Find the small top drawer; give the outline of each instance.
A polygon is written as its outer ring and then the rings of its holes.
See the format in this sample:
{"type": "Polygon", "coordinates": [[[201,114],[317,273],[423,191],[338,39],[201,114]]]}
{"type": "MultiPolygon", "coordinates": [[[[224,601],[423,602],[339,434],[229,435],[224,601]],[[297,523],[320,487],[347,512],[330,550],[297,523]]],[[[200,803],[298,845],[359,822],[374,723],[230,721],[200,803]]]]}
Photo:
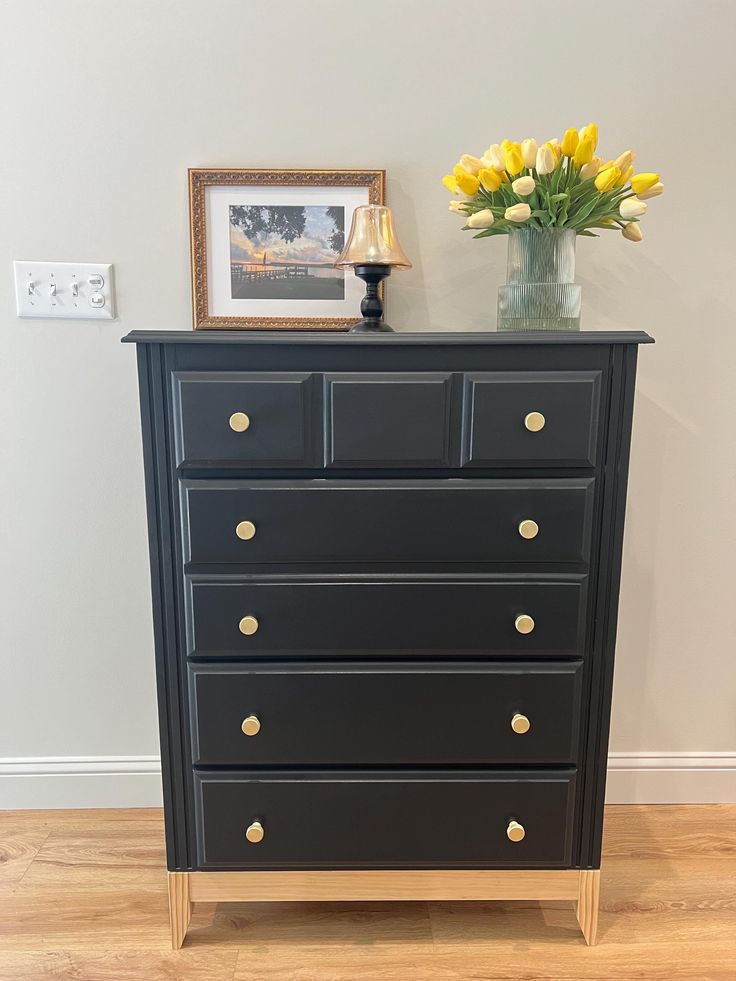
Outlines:
{"type": "Polygon", "coordinates": [[[325,463],[326,467],[448,467],[452,465],[450,432],[452,375],[445,373],[354,373],[325,375],[325,407],[326,429],[325,463]]]}
{"type": "Polygon", "coordinates": [[[475,372],[465,376],[462,462],[464,466],[594,466],[596,461],[601,378],[601,371],[572,371],[538,372],[475,372]]]}
{"type": "Polygon", "coordinates": [[[174,372],[174,420],[177,464],[264,467],[307,467],[315,465],[315,448],[312,417],[313,376],[309,373],[291,373],[203,372],[174,372]]]}

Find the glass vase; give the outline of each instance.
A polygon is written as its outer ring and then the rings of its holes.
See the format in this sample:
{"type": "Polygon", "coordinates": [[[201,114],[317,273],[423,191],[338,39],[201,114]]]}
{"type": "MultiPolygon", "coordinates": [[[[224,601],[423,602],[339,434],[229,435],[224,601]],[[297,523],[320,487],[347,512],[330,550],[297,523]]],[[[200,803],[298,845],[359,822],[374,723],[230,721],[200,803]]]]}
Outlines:
{"type": "Polygon", "coordinates": [[[574,284],[576,231],[572,229],[526,227],[511,230],[508,236],[507,284],[499,288],[498,309],[498,330],[580,330],[581,286],[574,284]]]}

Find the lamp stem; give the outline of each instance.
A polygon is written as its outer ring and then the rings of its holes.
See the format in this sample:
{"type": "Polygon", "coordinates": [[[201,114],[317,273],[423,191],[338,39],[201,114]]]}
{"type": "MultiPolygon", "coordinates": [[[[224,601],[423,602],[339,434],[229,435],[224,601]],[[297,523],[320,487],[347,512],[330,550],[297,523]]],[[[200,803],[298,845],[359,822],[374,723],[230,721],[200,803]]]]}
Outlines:
{"type": "Polygon", "coordinates": [[[351,332],[393,332],[392,328],[383,321],[383,303],[379,294],[379,284],[391,274],[391,266],[384,264],[361,264],[354,267],[355,275],[364,281],[366,285],[366,292],[361,302],[361,312],[363,319],[351,327],[351,332]]]}

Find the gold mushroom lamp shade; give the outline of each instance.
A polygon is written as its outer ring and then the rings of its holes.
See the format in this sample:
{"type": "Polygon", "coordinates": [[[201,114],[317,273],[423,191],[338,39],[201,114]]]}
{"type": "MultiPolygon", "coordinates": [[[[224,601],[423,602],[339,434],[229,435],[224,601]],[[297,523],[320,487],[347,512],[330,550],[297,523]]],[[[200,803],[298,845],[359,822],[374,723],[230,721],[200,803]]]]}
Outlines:
{"type": "Polygon", "coordinates": [[[366,283],[366,292],[360,307],[363,319],[352,326],[351,331],[364,333],[391,332],[392,328],[383,320],[383,303],[378,291],[380,283],[391,274],[392,269],[403,270],[411,268],[412,264],[401,247],[394,229],[392,212],[387,206],[364,205],[355,208],[349,235],[342,253],[334,263],[337,268],[353,268],[356,276],[366,283]]]}

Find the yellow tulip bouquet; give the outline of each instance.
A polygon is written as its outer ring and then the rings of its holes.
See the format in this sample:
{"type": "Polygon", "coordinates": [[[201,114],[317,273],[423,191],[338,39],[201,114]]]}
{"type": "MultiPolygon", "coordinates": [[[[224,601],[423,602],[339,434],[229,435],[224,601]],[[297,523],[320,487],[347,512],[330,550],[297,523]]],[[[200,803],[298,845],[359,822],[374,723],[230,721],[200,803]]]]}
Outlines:
{"type": "Polygon", "coordinates": [[[615,159],[605,162],[597,155],[598,127],[592,123],[579,130],[567,129],[562,141],[552,139],[539,146],[534,139],[525,139],[520,143],[507,140],[490,146],[480,158],[465,153],[443,183],[456,198],[450,203],[449,210],[465,218],[464,230],[476,230],[475,239],[506,233],[519,226],[572,229],[579,235],[596,237],[595,229],[620,230],[625,238],[634,242],[643,240],[639,220],[647,209],[647,200],[662,193],[663,186],[658,173],[633,173],[634,151],[627,150],[615,159]]]}

